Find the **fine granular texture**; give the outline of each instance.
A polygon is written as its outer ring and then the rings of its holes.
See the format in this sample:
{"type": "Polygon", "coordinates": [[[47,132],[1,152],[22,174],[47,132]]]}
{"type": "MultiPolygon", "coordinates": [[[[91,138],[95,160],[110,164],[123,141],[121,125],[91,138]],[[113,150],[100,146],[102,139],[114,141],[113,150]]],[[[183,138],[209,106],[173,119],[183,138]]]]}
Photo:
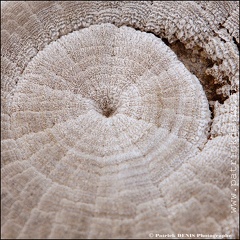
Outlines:
{"type": "Polygon", "coordinates": [[[2,229],[2,239],[17,238],[44,239],[90,239],[165,238],[163,234],[185,239],[184,234],[192,234],[191,239],[208,239],[207,235],[229,235],[225,238],[238,239],[238,121],[239,95],[239,5],[238,1],[85,1],[17,1],[2,3],[1,22],[1,133],[2,229]]]}

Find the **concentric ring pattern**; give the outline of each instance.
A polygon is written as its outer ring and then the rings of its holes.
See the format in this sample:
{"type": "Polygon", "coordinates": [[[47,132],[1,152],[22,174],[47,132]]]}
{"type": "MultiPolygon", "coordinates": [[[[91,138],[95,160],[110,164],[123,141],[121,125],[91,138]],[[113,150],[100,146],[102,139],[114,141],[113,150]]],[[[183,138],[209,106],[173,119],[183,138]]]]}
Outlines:
{"type": "Polygon", "coordinates": [[[234,21],[236,12],[230,10],[236,7],[237,3],[190,3],[180,2],[176,5],[172,2],[79,2],[75,1],[61,2],[42,1],[38,2],[11,2],[2,4],[2,188],[2,238],[106,238],[147,238],[154,234],[202,234],[201,238],[207,238],[204,234],[228,234],[233,239],[237,234],[237,214],[232,212],[231,191],[236,191],[230,169],[238,172],[236,148],[237,144],[236,113],[238,101],[238,73],[237,50],[234,41],[238,41],[237,34],[233,29],[237,26],[234,21]],[[224,96],[224,101],[209,101],[201,81],[189,70],[168,45],[180,40],[187,48],[204,53],[214,64],[206,72],[214,78],[217,93],[224,96]],[[225,28],[217,29],[218,23],[224,23],[225,28]],[[174,16],[176,8],[181,16],[174,16]],[[224,16],[227,8],[231,16],[224,16]],[[216,14],[212,9],[220,9],[216,14]]]}

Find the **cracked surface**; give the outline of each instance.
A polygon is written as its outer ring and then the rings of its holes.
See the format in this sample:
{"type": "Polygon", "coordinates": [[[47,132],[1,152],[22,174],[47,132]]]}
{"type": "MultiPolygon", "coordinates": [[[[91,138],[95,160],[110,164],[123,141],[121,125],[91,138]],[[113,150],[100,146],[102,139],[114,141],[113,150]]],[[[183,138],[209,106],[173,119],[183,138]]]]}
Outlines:
{"type": "Polygon", "coordinates": [[[231,185],[232,176],[229,172],[232,166],[236,169],[234,173],[238,174],[238,88],[239,68],[237,2],[198,1],[173,3],[168,1],[116,2],[32,1],[2,3],[2,46],[1,82],[2,116],[1,120],[2,138],[2,238],[29,238],[33,239],[60,238],[67,239],[80,238],[149,238],[149,233],[174,234],[229,234],[232,239],[238,238],[238,213],[231,213],[231,192],[239,193],[231,185]]]}

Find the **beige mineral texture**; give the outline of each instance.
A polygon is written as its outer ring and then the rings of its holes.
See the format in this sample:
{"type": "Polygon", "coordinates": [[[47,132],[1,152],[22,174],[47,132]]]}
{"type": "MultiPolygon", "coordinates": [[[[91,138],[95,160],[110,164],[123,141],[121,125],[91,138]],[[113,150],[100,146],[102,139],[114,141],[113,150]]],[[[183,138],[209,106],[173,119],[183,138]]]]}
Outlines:
{"type": "Polygon", "coordinates": [[[1,239],[184,239],[238,239],[238,187],[239,159],[238,155],[239,63],[239,1],[14,1],[1,3],[1,198],[1,239]]]}

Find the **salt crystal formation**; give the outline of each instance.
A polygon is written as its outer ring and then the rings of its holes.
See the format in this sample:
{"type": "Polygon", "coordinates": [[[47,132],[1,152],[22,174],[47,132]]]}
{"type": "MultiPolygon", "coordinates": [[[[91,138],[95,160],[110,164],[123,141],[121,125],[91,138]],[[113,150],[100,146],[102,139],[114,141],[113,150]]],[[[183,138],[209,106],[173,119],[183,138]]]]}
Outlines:
{"type": "Polygon", "coordinates": [[[1,57],[2,143],[2,238],[27,238],[34,239],[63,238],[67,239],[82,238],[148,238],[155,234],[179,234],[227,234],[233,239],[238,237],[238,215],[232,211],[232,193],[236,194],[238,202],[238,189],[235,183],[238,175],[238,134],[239,50],[238,1],[178,1],[107,2],[103,1],[86,2],[78,1],[18,1],[2,3],[1,34],[1,57]]]}

